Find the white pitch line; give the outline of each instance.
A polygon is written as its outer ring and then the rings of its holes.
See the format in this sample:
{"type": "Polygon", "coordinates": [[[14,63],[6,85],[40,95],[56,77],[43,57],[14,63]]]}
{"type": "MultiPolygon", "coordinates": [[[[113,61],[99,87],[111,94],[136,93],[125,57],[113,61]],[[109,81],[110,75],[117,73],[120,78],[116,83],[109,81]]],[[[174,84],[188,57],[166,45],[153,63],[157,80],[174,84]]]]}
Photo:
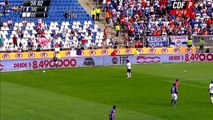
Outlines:
{"type": "Polygon", "coordinates": [[[208,79],[208,81],[212,79],[213,78],[209,78],[205,79],[201,78],[202,79],[184,79],[180,81],[207,81],[208,79]]]}
{"type": "MultiPolygon", "coordinates": [[[[190,86],[195,87],[206,89],[208,89],[208,87],[200,86],[191,84],[180,82],[179,83],[181,84],[190,86]]],[[[174,82],[171,81],[166,81],[172,83],[174,82]]]]}

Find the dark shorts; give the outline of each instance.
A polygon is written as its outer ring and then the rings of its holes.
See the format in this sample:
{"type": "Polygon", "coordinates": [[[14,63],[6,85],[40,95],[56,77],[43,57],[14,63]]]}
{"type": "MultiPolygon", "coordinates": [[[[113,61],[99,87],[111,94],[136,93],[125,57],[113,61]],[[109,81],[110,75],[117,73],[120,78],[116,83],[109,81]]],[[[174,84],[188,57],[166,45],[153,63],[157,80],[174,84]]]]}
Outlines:
{"type": "Polygon", "coordinates": [[[213,97],[213,93],[210,93],[210,96],[213,97]]]}
{"type": "Polygon", "coordinates": [[[131,73],[131,69],[127,69],[127,72],[130,73],[131,73]]]}
{"type": "Polygon", "coordinates": [[[193,46],[191,45],[187,45],[188,48],[191,48],[193,46]]]}

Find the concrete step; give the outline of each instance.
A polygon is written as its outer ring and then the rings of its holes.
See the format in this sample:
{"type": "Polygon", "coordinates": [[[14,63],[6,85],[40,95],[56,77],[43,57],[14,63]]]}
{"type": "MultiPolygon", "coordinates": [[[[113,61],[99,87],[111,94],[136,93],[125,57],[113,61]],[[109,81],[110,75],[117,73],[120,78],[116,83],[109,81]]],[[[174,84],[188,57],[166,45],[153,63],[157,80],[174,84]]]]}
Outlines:
{"type": "MultiPolygon", "coordinates": [[[[114,41],[120,42],[118,43],[122,43],[122,39],[121,35],[118,37],[115,36],[116,32],[114,28],[113,28],[109,25],[106,23],[105,18],[105,13],[101,12],[100,17],[100,21],[95,21],[95,22],[102,30],[102,32],[105,28],[106,26],[108,29],[109,33],[107,37],[107,38],[111,38],[113,35],[114,41]]],[[[92,0],[78,0],[78,1],[81,5],[86,11],[90,16],[92,16],[91,14],[91,10],[94,8],[100,7],[99,5],[95,5],[97,4],[92,0]]]]}

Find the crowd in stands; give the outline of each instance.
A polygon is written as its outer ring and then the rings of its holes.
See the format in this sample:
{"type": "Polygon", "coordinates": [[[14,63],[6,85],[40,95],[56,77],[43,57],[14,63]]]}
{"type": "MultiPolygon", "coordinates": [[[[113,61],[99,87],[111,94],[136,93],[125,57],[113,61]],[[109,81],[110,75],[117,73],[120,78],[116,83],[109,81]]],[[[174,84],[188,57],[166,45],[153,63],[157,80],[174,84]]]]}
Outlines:
{"type": "Polygon", "coordinates": [[[73,12],[75,11],[67,11],[64,13],[64,17],[68,19],[69,18],[76,19],[77,17],[77,15],[73,12]]]}
{"type": "Polygon", "coordinates": [[[106,11],[105,16],[106,22],[115,28],[120,25],[125,34],[125,38],[127,41],[132,39],[137,40],[142,36],[152,36],[173,35],[186,35],[190,36],[195,35],[213,35],[213,4],[212,0],[194,0],[194,8],[192,14],[187,14],[181,13],[174,15],[170,15],[170,11],[172,0],[100,0],[102,4],[102,8],[106,11]]]}
{"type": "Polygon", "coordinates": [[[79,22],[73,22],[71,26],[68,22],[61,22],[63,23],[52,22],[48,25],[40,19],[39,20],[38,24],[24,20],[22,22],[18,23],[14,23],[10,21],[4,22],[3,26],[1,27],[0,36],[0,47],[2,51],[31,50],[38,50],[44,49],[42,50],[55,49],[57,52],[61,49],[79,48],[84,49],[95,49],[103,47],[112,46],[113,46],[114,42],[111,42],[114,40],[106,39],[108,40],[103,40],[104,34],[98,27],[96,24],[92,24],[92,21],[86,21],[82,24],[79,22]],[[10,36],[10,39],[7,39],[8,33],[9,30],[13,30],[10,36]]]}
{"type": "Polygon", "coordinates": [[[23,6],[21,5],[11,5],[9,0],[5,0],[5,1],[0,2],[0,7],[4,8],[3,9],[3,11],[0,11],[0,17],[8,13],[15,12],[21,12],[23,8],[23,6]]]}

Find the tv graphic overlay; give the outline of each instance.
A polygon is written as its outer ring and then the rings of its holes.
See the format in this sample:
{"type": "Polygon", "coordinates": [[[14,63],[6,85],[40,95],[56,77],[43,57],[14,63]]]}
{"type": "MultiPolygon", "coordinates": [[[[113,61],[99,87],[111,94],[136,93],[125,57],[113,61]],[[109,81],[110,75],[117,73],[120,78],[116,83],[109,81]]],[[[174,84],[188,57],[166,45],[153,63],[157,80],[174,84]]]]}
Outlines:
{"type": "Polygon", "coordinates": [[[186,15],[191,15],[193,13],[194,5],[194,0],[172,0],[170,11],[170,15],[179,15],[177,14],[186,15]]]}
{"type": "Polygon", "coordinates": [[[48,12],[51,0],[24,0],[23,5],[24,6],[23,11],[21,17],[24,18],[44,18],[48,17],[48,12]]]}

